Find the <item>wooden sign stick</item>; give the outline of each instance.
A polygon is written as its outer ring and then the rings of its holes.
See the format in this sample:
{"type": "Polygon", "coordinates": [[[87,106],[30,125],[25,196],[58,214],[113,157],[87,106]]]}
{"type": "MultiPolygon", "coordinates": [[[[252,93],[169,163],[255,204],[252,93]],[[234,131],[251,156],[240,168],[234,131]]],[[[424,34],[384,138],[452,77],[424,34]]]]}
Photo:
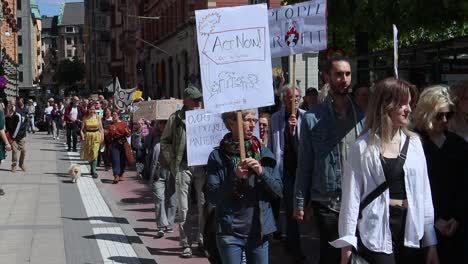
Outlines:
{"type": "MultiPolygon", "coordinates": [[[[296,56],[294,53],[293,58],[292,77],[292,87],[291,87],[293,91],[291,105],[292,103],[291,112],[291,116],[297,117],[296,116],[296,104],[295,100],[296,94],[296,56]]],[[[292,127],[290,133],[291,131],[292,136],[295,136],[295,127],[292,127]]]]}
{"type": "Polygon", "coordinates": [[[244,131],[243,122],[242,111],[237,111],[237,120],[239,137],[240,153],[240,157],[241,161],[245,159],[246,159],[246,155],[244,139],[244,131]]]}

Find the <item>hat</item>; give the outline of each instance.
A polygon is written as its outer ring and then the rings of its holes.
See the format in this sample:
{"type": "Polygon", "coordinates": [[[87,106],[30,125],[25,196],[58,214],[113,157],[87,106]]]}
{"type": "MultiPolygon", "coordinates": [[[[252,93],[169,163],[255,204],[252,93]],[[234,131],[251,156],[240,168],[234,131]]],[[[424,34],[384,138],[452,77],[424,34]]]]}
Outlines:
{"type": "Polygon", "coordinates": [[[197,87],[193,86],[188,86],[184,91],[183,98],[186,99],[198,99],[202,97],[203,96],[199,89],[197,87]]]}
{"type": "Polygon", "coordinates": [[[28,102],[33,103],[33,100],[31,99],[29,99],[28,102]]]}
{"type": "Polygon", "coordinates": [[[53,98],[49,98],[48,100],[49,102],[53,102],[55,100],[53,98]]]}

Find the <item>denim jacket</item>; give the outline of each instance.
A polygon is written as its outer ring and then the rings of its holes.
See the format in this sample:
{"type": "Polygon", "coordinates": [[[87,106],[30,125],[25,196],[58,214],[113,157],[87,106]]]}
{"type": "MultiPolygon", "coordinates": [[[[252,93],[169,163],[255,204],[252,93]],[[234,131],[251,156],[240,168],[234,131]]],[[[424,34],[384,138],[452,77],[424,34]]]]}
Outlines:
{"type": "MultiPolygon", "coordinates": [[[[234,195],[234,187],[233,180],[236,176],[233,168],[228,162],[228,158],[221,149],[216,148],[209,156],[207,167],[207,177],[206,193],[208,201],[216,206],[216,224],[217,233],[222,234],[232,235],[232,221],[234,213],[234,205],[240,201],[234,195]]],[[[256,188],[261,229],[261,235],[267,235],[276,231],[276,226],[270,203],[271,200],[282,196],[283,186],[278,171],[275,167],[276,163],[273,154],[266,147],[261,147],[261,162],[263,169],[262,175],[258,176],[255,188],[256,188]]]]}
{"type": "MultiPolygon", "coordinates": [[[[295,200],[294,207],[298,210],[303,210],[308,205],[310,201],[317,201],[323,203],[327,203],[332,199],[341,196],[341,180],[343,172],[342,165],[340,158],[339,144],[342,139],[338,137],[338,130],[336,118],[336,114],[331,96],[327,96],[323,103],[313,108],[305,114],[301,127],[301,134],[298,153],[298,167],[296,172],[295,193],[295,200]]],[[[361,110],[349,96],[350,103],[349,108],[352,112],[354,119],[354,129],[357,139],[363,128],[363,114],[361,110]]]]}

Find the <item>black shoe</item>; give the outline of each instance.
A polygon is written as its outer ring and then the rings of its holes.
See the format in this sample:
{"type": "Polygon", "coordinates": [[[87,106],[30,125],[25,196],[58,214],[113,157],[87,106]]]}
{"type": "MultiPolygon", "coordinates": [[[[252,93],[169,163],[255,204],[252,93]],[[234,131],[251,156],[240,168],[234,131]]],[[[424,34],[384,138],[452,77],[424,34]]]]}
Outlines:
{"type": "Polygon", "coordinates": [[[98,178],[98,174],[95,172],[93,173],[92,174],[92,178],[96,178],[94,179],[98,178]]]}
{"type": "Polygon", "coordinates": [[[77,149],[75,148],[73,148],[73,152],[77,152],[77,149]]]}
{"type": "Polygon", "coordinates": [[[67,151],[70,152],[71,152],[71,148],[68,148],[67,151]]]}
{"type": "Polygon", "coordinates": [[[0,189],[0,196],[6,195],[5,194],[5,193],[3,189],[0,189]]]}

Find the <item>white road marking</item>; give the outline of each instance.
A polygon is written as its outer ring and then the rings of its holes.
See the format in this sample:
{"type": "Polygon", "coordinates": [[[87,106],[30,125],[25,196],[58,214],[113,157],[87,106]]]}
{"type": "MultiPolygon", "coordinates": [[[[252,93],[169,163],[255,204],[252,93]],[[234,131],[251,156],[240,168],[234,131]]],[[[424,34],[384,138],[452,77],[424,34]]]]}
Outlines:
{"type": "MultiPolygon", "coordinates": [[[[119,257],[130,258],[125,260],[125,263],[129,263],[140,264],[138,257],[131,244],[128,240],[121,227],[97,227],[92,229],[93,233],[96,237],[96,240],[104,263],[108,264],[115,263],[122,263],[122,261],[118,261],[119,257]]],[[[88,217],[92,225],[115,223],[117,223],[112,213],[103,198],[92,177],[85,176],[81,176],[77,183],[77,186],[88,217]]],[[[70,161],[70,163],[80,164],[80,167],[82,175],[90,172],[88,168],[87,162],[83,161],[78,162],[74,161],[70,161]]],[[[66,152],[69,160],[80,158],[75,152],[66,152]]]]}

